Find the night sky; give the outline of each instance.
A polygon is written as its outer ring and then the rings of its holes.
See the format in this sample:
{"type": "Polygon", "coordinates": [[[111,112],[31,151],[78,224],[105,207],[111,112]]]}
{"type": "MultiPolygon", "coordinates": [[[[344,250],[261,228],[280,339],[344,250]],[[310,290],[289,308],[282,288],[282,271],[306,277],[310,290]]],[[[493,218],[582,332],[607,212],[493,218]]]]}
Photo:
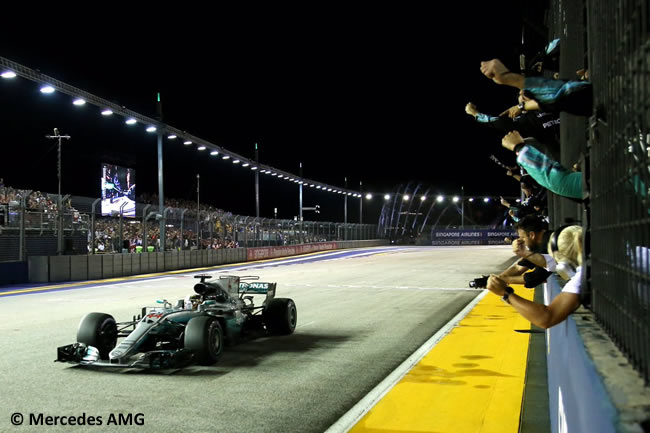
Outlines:
{"type": "MultiPolygon", "coordinates": [[[[305,177],[343,188],[346,175],[349,188],[379,193],[393,192],[398,185],[413,181],[432,184],[439,194],[459,194],[462,185],[466,195],[516,195],[519,187],[488,159],[491,153],[510,164],[515,158],[500,147],[500,135],[480,127],[463,110],[470,100],[484,112],[496,115],[515,103],[516,89],[500,87],[480,75],[480,61],[498,57],[515,70],[521,51],[521,14],[528,14],[542,24],[544,19],[533,11],[522,11],[520,2],[502,3],[498,11],[486,5],[449,5],[432,11],[412,9],[299,10],[300,20],[276,9],[222,18],[212,27],[180,28],[158,34],[154,31],[127,32],[122,38],[101,38],[101,31],[83,36],[73,32],[51,32],[46,41],[30,43],[20,38],[0,42],[0,55],[145,115],[156,117],[156,92],[162,93],[165,123],[252,159],[256,141],[260,147],[260,162],[296,174],[302,161],[305,177]]],[[[0,117],[3,131],[0,175],[7,186],[57,192],[56,144],[44,138],[55,127],[72,138],[63,149],[63,192],[75,195],[99,196],[100,162],[107,162],[137,169],[137,194],[157,192],[156,134],[146,134],[143,125],[127,127],[122,116],[102,117],[95,106],[75,107],[65,94],[41,95],[37,84],[21,78],[0,81],[0,117]]],[[[165,196],[196,201],[196,174],[201,174],[201,200],[237,214],[255,215],[253,172],[185,145],[164,140],[165,196]]],[[[298,185],[261,175],[261,216],[271,217],[275,206],[281,219],[298,215],[298,185]]],[[[343,220],[343,197],[306,188],[304,206],[321,205],[322,215],[305,214],[305,219],[343,220]]],[[[378,197],[364,204],[364,222],[376,222],[382,199],[378,197]]],[[[529,36],[524,51],[531,56],[541,48],[546,40],[529,36]]],[[[358,199],[349,199],[349,221],[358,222],[358,199]]]]}

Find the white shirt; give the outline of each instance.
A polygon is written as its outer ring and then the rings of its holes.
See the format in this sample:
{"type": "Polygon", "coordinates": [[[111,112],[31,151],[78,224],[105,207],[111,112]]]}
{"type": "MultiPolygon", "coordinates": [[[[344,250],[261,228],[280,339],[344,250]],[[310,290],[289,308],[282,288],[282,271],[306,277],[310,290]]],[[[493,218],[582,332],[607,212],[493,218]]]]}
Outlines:
{"type": "Polygon", "coordinates": [[[582,266],[577,266],[575,275],[564,285],[562,292],[577,294],[580,294],[581,289],[582,271],[582,266]]]}

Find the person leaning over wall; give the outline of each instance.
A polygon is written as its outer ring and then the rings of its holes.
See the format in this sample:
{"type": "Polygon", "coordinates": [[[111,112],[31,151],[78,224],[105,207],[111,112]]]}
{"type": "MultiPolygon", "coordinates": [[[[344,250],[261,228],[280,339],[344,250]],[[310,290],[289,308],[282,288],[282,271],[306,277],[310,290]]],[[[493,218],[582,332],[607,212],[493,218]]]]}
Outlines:
{"type": "Polygon", "coordinates": [[[557,161],[543,152],[538,148],[536,140],[529,138],[524,139],[518,131],[512,131],[502,138],[502,146],[516,153],[518,165],[524,169],[538,184],[556,194],[573,199],[582,199],[582,173],[573,171],[563,166],[557,161]]]}
{"type": "Polygon", "coordinates": [[[522,248],[517,254],[533,263],[559,275],[563,280],[568,280],[561,291],[548,306],[543,304],[530,301],[519,296],[498,275],[491,275],[488,280],[487,289],[504,300],[525,318],[535,325],[545,329],[549,328],[565,320],[580,304],[580,299],[582,272],[582,227],[573,225],[562,227],[553,232],[548,244],[548,250],[551,254],[552,258],[533,252],[527,252],[522,248]]]}
{"type": "Polygon", "coordinates": [[[512,72],[498,59],[481,62],[480,71],[488,78],[498,84],[514,87],[524,91],[525,96],[537,102],[540,110],[548,112],[558,112],[562,111],[581,116],[591,116],[593,107],[593,93],[592,84],[587,81],[565,80],[558,80],[541,77],[528,77],[512,72]]]}

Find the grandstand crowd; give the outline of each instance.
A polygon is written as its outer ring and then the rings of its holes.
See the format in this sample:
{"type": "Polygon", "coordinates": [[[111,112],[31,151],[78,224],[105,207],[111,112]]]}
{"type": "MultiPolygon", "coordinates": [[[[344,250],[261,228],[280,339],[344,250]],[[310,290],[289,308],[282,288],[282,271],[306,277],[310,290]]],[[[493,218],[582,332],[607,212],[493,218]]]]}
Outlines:
{"type": "MultiPolygon", "coordinates": [[[[197,203],[192,201],[171,198],[165,200],[165,207],[168,208],[165,247],[167,251],[202,249],[240,248],[240,239],[246,238],[253,240],[258,234],[252,224],[239,226],[234,224],[232,214],[208,204],[201,204],[201,237],[198,238],[196,229],[197,203]],[[184,219],[184,227],[181,233],[180,225],[182,215],[184,219]]],[[[79,230],[86,230],[88,234],[88,253],[94,248],[95,253],[118,253],[127,252],[160,251],[160,226],[155,220],[147,222],[146,239],[141,218],[126,218],[122,220],[122,235],[120,239],[120,219],[112,216],[98,216],[95,221],[95,235],[94,244],[91,248],[92,240],[90,218],[73,207],[72,202],[69,198],[64,203],[64,227],[79,230]]],[[[0,234],[5,226],[18,224],[18,210],[24,196],[26,211],[25,218],[27,228],[55,228],[58,212],[57,195],[8,187],[0,180],[0,234]]],[[[264,239],[275,245],[289,245],[299,243],[300,239],[299,233],[293,230],[284,230],[279,227],[267,231],[264,239]]],[[[158,196],[154,194],[143,194],[137,202],[158,206],[158,196]]],[[[303,242],[326,242],[328,237],[309,234],[303,234],[303,242]]]]}

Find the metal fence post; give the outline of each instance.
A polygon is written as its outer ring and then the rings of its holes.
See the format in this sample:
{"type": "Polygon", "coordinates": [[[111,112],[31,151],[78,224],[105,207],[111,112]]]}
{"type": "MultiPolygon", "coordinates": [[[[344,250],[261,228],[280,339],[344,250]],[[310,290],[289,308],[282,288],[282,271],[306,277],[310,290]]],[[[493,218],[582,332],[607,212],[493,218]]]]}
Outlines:
{"type": "Polygon", "coordinates": [[[183,232],[184,228],[184,216],[188,209],[184,208],[182,212],[181,213],[180,234],[180,242],[181,246],[180,247],[182,251],[184,248],[184,236],[183,232]]]}
{"type": "Polygon", "coordinates": [[[142,244],[143,242],[143,252],[147,252],[148,237],[147,228],[147,217],[148,219],[147,211],[151,206],[152,205],[148,204],[144,207],[142,214],[143,218],[142,222],[143,238],[142,244]]]}
{"type": "Polygon", "coordinates": [[[26,203],[26,199],[32,192],[32,190],[28,190],[21,198],[20,217],[20,224],[19,247],[19,261],[25,261],[25,219],[26,203]]]}
{"type": "Polygon", "coordinates": [[[91,254],[95,255],[95,240],[96,242],[95,235],[95,212],[96,204],[101,201],[101,198],[97,198],[97,199],[93,201],[91,209],[91,231],[92,229],[91,238],[91,254]]]}

